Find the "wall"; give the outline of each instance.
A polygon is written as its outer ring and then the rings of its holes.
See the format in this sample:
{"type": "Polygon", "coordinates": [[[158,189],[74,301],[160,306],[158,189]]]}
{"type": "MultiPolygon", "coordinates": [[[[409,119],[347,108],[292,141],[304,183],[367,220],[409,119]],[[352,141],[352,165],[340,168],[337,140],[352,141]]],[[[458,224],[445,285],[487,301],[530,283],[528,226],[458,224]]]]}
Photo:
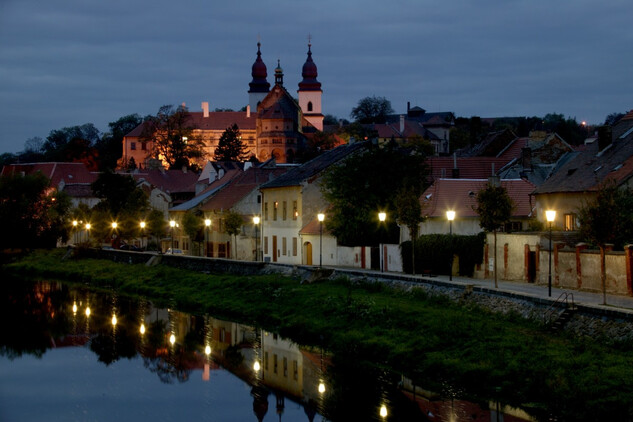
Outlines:
{"type": "Polygon", "coordinates": [[[383,253],[386,254],[386,266],[384,267],[384,271],[397,272],[403,272],[403,268],[402,259],[400,251],[400,246],[396,244],[384,244],[380,246],[383,247],[383,253]]]}
{"type": "MultiPolygon", "coordinates": [[[[548,232],[543,232],[513,234],[497,233],[497,264],[498,278],[503,280],[528,282],[528,252],[534,252],[536,256],[536,273],[535,282],[547,285],[549,278],[549,263],[550,257],[548,232]]],[[[551,258],[552,264],[552,285],[556,287],[602,292],[599,250],[588,249],[586,245],[581,243],[572,248],[555,239],[565,237],[565,232],[553,233],[551,258]]],[[[633,246],[627,246],[624,251],[607,251],[605,259],[606,263],[606,293],[626,295],[633,295],[633,246]]],[[[493,278],[494,235],[488,232],[484,263],[481,269],[474,274],[478,278],[493,278]]]]}
{"type": "Polygon", "coordinates": [[[365,264],[364,268],[371,268],[371,247],[348,247],[338,246],[337,251],[338,261],[337,265],[339,266],[353,268],[363,268],[363,259],[362,255],[364,254],[365,258],[365,264]]]}

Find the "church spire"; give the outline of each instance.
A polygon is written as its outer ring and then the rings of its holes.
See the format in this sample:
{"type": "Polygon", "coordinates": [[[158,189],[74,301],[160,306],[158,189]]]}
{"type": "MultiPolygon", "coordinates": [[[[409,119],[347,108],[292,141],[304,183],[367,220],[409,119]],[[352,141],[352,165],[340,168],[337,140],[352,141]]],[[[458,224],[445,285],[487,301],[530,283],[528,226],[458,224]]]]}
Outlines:
{"type": "Polygon", "coordinates": [[[310,91],[321,90],[321,85],[316,78],[318,77],[317,67],[312,58],[311,46],[311,42],[309,40],[308,46],[307,59],[303,66],[302,70],[302,74],[303,80],[299,84],[299,91],[310,91]]]}
{"type": "Polygon", "coordinates": [[[280,61],[278,58],[278,65],[276,69],[275,70],[275,85],[283,86],[283,70],[280,65],[280,61]]]}
{"type": "Polygon", "coordinates": [[[259,41],[257,44],[258,51],[257,52],[257,57],[252,67],[252,80],[249,84],[250,88],[249,93],[254,92],[269,92],[270,85],[267,81],[267,69],[265,64],[261,58],[261,52],[260,50],[261,44],[259,41]]]}

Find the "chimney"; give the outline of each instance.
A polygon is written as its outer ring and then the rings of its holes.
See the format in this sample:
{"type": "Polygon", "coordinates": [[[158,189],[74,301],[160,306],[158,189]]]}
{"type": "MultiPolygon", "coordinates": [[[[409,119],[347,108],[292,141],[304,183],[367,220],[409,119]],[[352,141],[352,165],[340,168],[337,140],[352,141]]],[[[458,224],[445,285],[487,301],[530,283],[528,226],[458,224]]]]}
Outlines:
{"type": "Polygon", "coordinates": [[[610,126],[606,125],[598,127],[598,147],[599,151],[602,151],[612,143],[612,130],[610,126]]]}
{"type": "Polygon", "coordinates": [[[405,117],[404,115],[400,115],[400,129],[399,129],[401,136],[405,137],[404,136],[405,122],[405,117]]]}
{"type": "Polygon", "coordinates": [[[452,170],[452,178],[457,179],[461,178],[460,177],[460,171],[458,167],[457,166],[457,162],[456,153],[454,153],[453,156],[454,166],[452,170]]]}
{"type": "Polygon", "coordinates": [[[522,148],[522,164],[523,170],[531,170],[532,168],[532,159],[531,148],[527,147],[523,147],[525,148],[522,148]]]}
{"type": "Polygon", "coordinates": [[[407,105],[407,116],[410,110],[410,103],[408,100],[407,105]]]}
{"type": "Polygon", "coordinates": [[[203,113],[203,117],[206,118],[210,117],[209,116],[209,103],[207,102],[202,102],[201,106],[202,106],[203,113]]]}
{"type": "Polygon", "coordinates": [[[246,117],[250,119],[251,113],[250,105],[247,105],[246,108],[246,117]]]}

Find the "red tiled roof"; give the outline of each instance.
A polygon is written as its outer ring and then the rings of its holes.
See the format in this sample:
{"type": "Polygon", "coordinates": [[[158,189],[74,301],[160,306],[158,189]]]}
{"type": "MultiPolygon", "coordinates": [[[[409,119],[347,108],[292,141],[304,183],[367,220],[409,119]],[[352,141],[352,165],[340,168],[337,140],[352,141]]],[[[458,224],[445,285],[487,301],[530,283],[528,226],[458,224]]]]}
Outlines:
{"type": "Polygon", "coordinates": [[[631,110],[624,116],[619,120],[626,120],[633,119],[633,110],[631,110]]]}
{"type": "MultiPolygon", "coordinates": [[[[209,117],[204,118],[204,112],[190,112],[190,120],[187,124],[195,129],[206,130],[214,130],[223,131],[234,124],[237,124],[240,130],[256,130],[256,113],[251,113],[250,117],[247,117],[247,112],[243,111],[233,112],[226,112],[209,112],[209,117]]],[[[132,137],[140,137],[146,123],[142,123],[125,136],[132,137]]]]}
{"type": "Polygon", "coordinates": [[[24,172],[26,174],[31,174],[39,171],[51,181],[51,186],[57,188],[62,179],[67,184],[91,184],[96,180],[97,174],[89,171],[86,167],[84,163],[49,162],[47,163],[36,163],[12,164],[4,167],[1,174],[11,174],[24,172]]]}
{"type": "MultiPolygon", "coordinates": [[[[464,179],[485,179],[492,175],[494,164],[494,173],[498,172],[501,168],[511,161],[511,158],[481,157],[457,157],[457,167],[459,170],[459,178],[464,179]]],[[[450,178],[454,167],[454,157],[429,157],[428,162],[431,172],[431,179],[450,178]]]]}
{"type": "Polygon", "coordinates": [[[522,148],[526,147],[528,146],[529,138],[525,137],[523,138],[517,138],[510,143],[506,148],[497,155],[498,158],[506,159],[508,162],[515,158],[520,158],[522,154],[522,148]]]}
{"type": "MultiPolygon", "coordinates": [[[[233,178],[229,184],[218,192],[208,201],[199,208],[204,211],[213,210],[227,210],[233,207],[239,201],[262,184],[271,180],[288,171],[289,167],[261,168],[252,167],[233,178]]],[[[227,174],[219,181],[226,183],[227,174]]]]}
{"type": "MultiPolygon", "coordinates": [[[[423,215],[431,217],[444,217],[447,210],[454,210],[458,217],[479,217],[475,210],[477,203],[476,198],[478,191],[486,187],[488,179],[437,179],[433,185],[424,192],[420,198],[423,215]]],[[[506,189],[508,194],[515,204],[514,217],[528,217],[532,211],[532,207],[530,199],[530,194],[536,186],[525,180],[517,179],[515,180],[502,180],[501,185],[506,189]]]]}
{"type": "MultiPolygon", "coordinates": [[[[302,228],[299,232],[300,235],[320,235],[321,225],[316,216],[302,228]]],[[[323,223],[322,229],[324,234],[330,234],[330,231],[327,230],[325,223],[323,223]]]]}
{"type": "Polygon", "coordinates": [[[155,187],[165,192],[171,193],[178,192],[195,192],[195,186],[199,176],[197,173],[189,171],[185,173],[181,170],[147,170],[140,173],[132,173],[130,174],[137,182],[143,180],[155,187]]]}

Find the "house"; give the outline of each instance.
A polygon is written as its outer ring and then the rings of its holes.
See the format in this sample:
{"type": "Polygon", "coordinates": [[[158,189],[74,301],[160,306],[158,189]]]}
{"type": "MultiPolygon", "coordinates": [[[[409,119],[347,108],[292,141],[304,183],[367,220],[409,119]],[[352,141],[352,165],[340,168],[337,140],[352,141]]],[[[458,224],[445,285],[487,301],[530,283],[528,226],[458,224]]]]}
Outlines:
{"type": "Polygon", "coordinates": [[[49,179],[51,184],[51,189],[66,193],[71,199],[72,207],[76,207],[80,204],[84,204],[90,208],[94,207],[101,199],[95,197],[92,191],[91,185],[97,178],[98,174],[94,172],[90,172],[84,163],[80,162],[45,162],[41,163],[33,163],[13,164],[4,166],[1,175],[14,174],[32,174],[37,172],[41,173],[49,179]]]}
{"type": "MultiPolygon", "coordinates": [[[[479,224],[479,216],[475,210],[477,206],[477,193],[489,184],[489,179],[438,179],[420,196],[420,202],[422,209],[422,214],[427,220],[420,224],[419,234],[448,234],[451,228],[447,216],[447,211],[455,211],[455,217],[452,223],[452,230],[453,234],[473,235],[483,231],[479,224]]],[[[499,181],[515,204],[511,221],[504,226],[503,231],[510,232],[528,230],[528,221],[532,218],[534,209],[530,195],[535,187],[531,182],[521,179],[502,180],[499,181]]],[[[401,228],[401,242],[410,239],[407,228],[401,228]]]]}
{"type": "Polygon", "coordinates": [[[587,145],[583,150],[578,152],[547,180],[533,191],[534,201],[537,211],[536,217],[542,222],[546,222],[545,210],[556,210],[556,217],[553,223],[554,227],[567,231],[574,231],[578,229],[577,215],[580,208],[594,197],[602,184],[610,180],[614,182],[619,186],[632,186],[633,166],[633,110],[627,114],[612,127],[601,127],[597,140],[587,145]]]}
{"type": "MultiPolygon", "coordinates": [[[[283,86],[283,71],[279,62],[274,74],[275,81],[272,90],[267,80],[267,68],[261,57],[261,44],[257,43],[257,57],[252,67],[252,80],[249,84],[248,97],[248,104],[243,111],[210,111],[208,102],[201,102],[202,111],[189,111],[186,126],[193,129],[193,135],[203,140],[205,155],[199,164],[212,160],[221,136],[227,128],[235,124],[239,128],[242,140],[248,149],[248,155],[262,161],[274,157],[278,163],[293,162],[297,154],[305,147],[306,139],[305,134],[323,130],[322,93],[321,83],[317,79],[318,74],[317,67],[312,58],[311,44],[308,45],[307,59],[302,68],[302,79],[299,85],[297,102],[283,86]]],[[[119,168],[129,168],[131,163],[140,168],[150,167],[150,159],[155,158],[154,141],[143,135],[147,124],[142,123],[124,137],[122,145],[122,157],[119,163],[119,168]]]]}
{"type": "Polygon", "coordinates": [[[197,173],[189,171],[186,168],[182,170],[167,170],[163,169],[143,170],[137,170],[130,173],[118,173],[129,175],[135,179],[138,185],[148,196],[151,208],[162,211],[166,218],[168,209],[192,198],[195,194],[196,188],[196,184],[199,178],[197,173]]]}
{"type": "Polygon", "coordinates": [[[224,168],[218,172],[218,178],[211,181],[207,188],[190,200],[169,209],[169,218],[178,224],[174,239],[186,253],[211,257],[230,258],[244,260],[254,260],[256,247],[256,229],[253,223],[253,217],[261,214],[261,197],[258,189],[260,185],[273,179],[286,172],[291,167],[287,165],[275,165],[274,161],[255,166],[246,165],[247,170],[241,170],[242,166],[238,165],[231,168],[230,164],[240,164],[241,163],[213,163],[214,168],[224,168]],[[209,224],[202,227],[199,237],[202,249],[198,252],[193,244],[195,240],[188,237],[181,228],[184,214],[188,212],[193,213],[209,224]],[[239,235],[234,237],[226,233],[224,222],[226,213],[233,210],[242,216],[243,224],[239,235]]]}
{"type": "MultiPolygon", "coordinates": [[[[262,225],[261,229],[263,256],[263,260],[291,264],[305,264],[318,262],[319,250],[313,243],[314,238],[301,238],[301,230],[316,219],[318,214],[325,213],[327,206],[321,192],[321,177],[326,169],[340,162],[351,155],[365,149],[367,144],[363,142],[340,146],[326,152],[298,167],[292,169],[274,180],[264,184],[260,187],[262,206],[262,225]]],[[[336,254],[332,253],[323,254],[323,264],[336,264],[336,254]]],[[[328,246],[332,242],[328,239],[328,246]]]]}

